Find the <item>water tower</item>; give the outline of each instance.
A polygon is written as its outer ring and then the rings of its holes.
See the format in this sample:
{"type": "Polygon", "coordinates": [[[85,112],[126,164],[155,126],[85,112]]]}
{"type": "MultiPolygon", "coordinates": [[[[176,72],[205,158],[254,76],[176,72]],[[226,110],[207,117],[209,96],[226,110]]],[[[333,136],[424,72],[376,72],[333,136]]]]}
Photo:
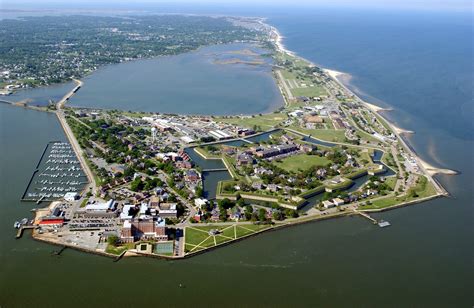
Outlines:
{"type": "Polygon", "coordinates": [[[157,131],[156,127],[152,127],[151,129],[152,139],[152,143],[155,143],[156,135],[157,131]]]}

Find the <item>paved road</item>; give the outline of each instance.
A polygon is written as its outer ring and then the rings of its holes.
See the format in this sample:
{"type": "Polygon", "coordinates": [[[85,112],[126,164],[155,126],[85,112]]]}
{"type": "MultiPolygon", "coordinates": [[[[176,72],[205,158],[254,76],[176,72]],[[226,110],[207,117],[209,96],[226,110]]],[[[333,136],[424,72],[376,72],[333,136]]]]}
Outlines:
{"type": "Polygon", "coordinates": [[[276,70],[278,71],[276,72],[285,91],[287,95],[289,101],[294,99],[293,93],[292,95],[291,91],[285,81],[285,79],[282,74],[280,70],[276,70]]]}
{"type": "Polygon", "coordinates": [[[84,157],[84,153],[66,120],[63,108],[67,100],[75,94],[75,90],[82,85],[82,81],[76,80],[77,86],[63,97],[56,105],[56,114],[63,129],[72,147],[75,152],[78,159],[90,183],[84,188],[85,193],[86,192],[90,191],[94,196],[97,191],[97,185],[95,181],[94,176],[86,161],[84,157]]]}

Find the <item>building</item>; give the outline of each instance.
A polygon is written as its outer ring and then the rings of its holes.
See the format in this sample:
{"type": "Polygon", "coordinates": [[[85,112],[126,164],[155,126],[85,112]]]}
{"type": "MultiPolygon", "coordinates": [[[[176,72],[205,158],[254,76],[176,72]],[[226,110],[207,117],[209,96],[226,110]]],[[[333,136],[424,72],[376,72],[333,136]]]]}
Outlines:
{"type": "Polygon", "coordinates": [[[246,129],[239,129],[237,132],[240,137],[243,137],[255,134],[255,131],[254,130],[246,129]]]}
{"type": "Polygon", "coordinates": [[[122,242],[127,243],[129,243],[134,242],[134,238],[132,232],[132,225],[130,221],[131,220],[125,220],[123,224],[120,237],[122,242]]]}
{"type": "Polygon", "coordinates": [[[190,182],[194,182],[199,181],[200,177],[197,171],[195,170],[187,170],[186,173],[185,177],[186,181],[190,182]]]}
{"type": "Polygon", "coordinates": [[[40,226],[44,226],[59,227],[63,226],[64,222],[64,217],[50,216],[44,216],[46,217],[42,217],[39,223],[40,226]]]}
{"type": "Polygon", "coordinates": [[[101,203],[94,203],[86,205],[85,209],[87,213],[88,212],[110,212],[115,210],[115,202],[113,199],[109,200],[109,201],[101,203]]]}
{"type": "Polygon", "coordinates": [[[152,208],[158,208],[160,202],[160,198],[157,196],[153,196],[150,198],[149,207],[152,208]]]}
{"type": "Polygon", "coordinates": [[[194,201],[196,207],[201,208],[208,203],[208,200],[203,198],[196,198],[194,201]]]}
{"type": "Polygon", "coordinates": [[[72,202],[78,199],[79,199],[79,194],[76,192],[68,192],[63,196],[65,197],[63,197],[65,201],[72,202]]]}
{"type": "Polygon", "coordinates": [[[237,157],[236,162],[237,166],[248,165],[252,165],[254,160],[253,159],[251,156],[245,153],[244,153],[237,155],[237,157]]]}
{"type": "Polygon", "coordinates": [[[267,158],[292,152],[296,151],[298,150],[298,146],[293,144],[289,144],[287,145],[279,145],[272,148],[261,150],[256,152],[256,156],[262,158],[267,158]]]}
{"type": "Polygon", "coordinates": [[[124,204],[122,211],[120,215],[120,219],[123,221],[132,219],[134,217],[135,213],[135,206],[131,204],[126,204],[125,206],[124,204]]]}
{"type": "Polygon", "coordinates": [[[344,204],[344,200],[343,200],[339,198],[335,198],[333,199],[332,200],[332,201],[335,206],[339,206],[344,204]]]}
{"type": "Polygon", "coordinates": [[[176,219],[178,215],[177,210],[177,204],[175,203],[161,203],[159,204],[158,213],[161,218],[172,218],[176,219]]]}
{"type": "Polygon", "coordinates": [[[292,117],[299,117],[303,115],[304,114],[303,111],[299,110],[295,110],[295,111],[289,113],[288,115],[292,117]]]}
{"type": "Polygon", "coordinates": [[[128,220],[124,221],[120,237],[122,242],[126,243],[130,243],[136,241],[146,240],[161,241],[167,241],[168,237],[166,234],[166,225],[163,219],[159,218],[158,220],[147,219],[143,220],[132,221],[128,220]]]}
{"type": "Polygon", "coordinates": [[[334,207],[334,205],[331,201],[327,200],[326,200],[322,202],[324,208],[328,209],[334,207]]]}

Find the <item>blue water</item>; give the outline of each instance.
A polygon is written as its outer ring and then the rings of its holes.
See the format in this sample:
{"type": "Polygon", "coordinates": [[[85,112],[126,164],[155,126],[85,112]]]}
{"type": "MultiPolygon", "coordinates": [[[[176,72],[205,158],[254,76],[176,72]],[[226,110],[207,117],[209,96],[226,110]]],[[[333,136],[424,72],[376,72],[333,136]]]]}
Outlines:
{"type": "MultiPolygon", "coordinates": [[[[50,290],[57,290],[55,296],[63,302],[70,301],[70,293],[63,285],[73,285],[79,293],[88,295],[73,298],[76,305],[104,304],[127,305],[149,304],[158,296],[164,305],[189,305],[189,300],[209,293],[209,285],[213,286],[213,305],[231,300],[235,305],[294,306],[391,306],[470,307],[473,302],[472,234],[473,200],[473,134],[472,23],[470,14],[451,13],[308,9],[302,13],[292,9],[272,10],[253,7],[246,9],[202,7],[181,6],[174,11],[195,13],[219,13],[266,16],[286,36],[285,43],[288,48],[322,66],[350,73],[353,78],[347,84],[372,103],[394,107],[394,111],[384,114],[400,126],[417,132],[408,139],[422,158],[433,164],[461,171],[459,176],[437,176],[452,194],[451,198],[438,199],[421,204],[375,215],[391,222],[393,226],[382,230],[359,218],[347,218],[304,225],[250,239],[183,262],[161,262],[133,259],[113,264],[108,260],[68,251],[58,260],[49,258],[49,246],[22,240],[16,241],[5,235],[1,252],[2,261],[0,301],[12,306],[38,305],[38,300],[51,303],[50,290]],[[90,289],[91,279],[106,285],[134,276],[148,284],[118,284],[119,292],[112,297],[90,289]],[[28,274],[39,277],[47,270],[51,278],[38,283],[18,278],[28,274]],[[282,282],[297,283],[290,296],[273,296],[277,291],[289,292],[282,282]],[[130,292],[143,294],[138,297],[130,297],[130,292]],[[150,270],[164,275],[150,275],[150,270]],[[187,288],[176,288],[183,282],[187,288]],[[234,296],[241,291],[245,296],[234,296]]],[[[27,162],[37,161],[36,153],[50,137],[48,126],[55,124],[53,117],[41,114],[35,119],[31,111],[2,110],[0,137],[15,133],[22,137],[9,138],[2,150],[7,168],[17,163],[18,155],[27,162]],[[26,130],[19,120],[27,118],[29,126],[26,130]],[[31,143],[34,148],[29,149],[25,142],[31,143]]],[[[8,171],[10,188],[1,193],[7,196],[8,203],[2,204],[2,220],[6,224],[23,215],[15,201],[14,187],[24,187],[20,173],[27,180],[31,168],[20,165],[8,171]]]]}
{"type": "Polygon", "coordinates": [[[103,67],[84,79],[84,85],[70,100],[70,104],[74,106],[159,112],[164,113],[199,114],[227,115],[232,114],[258,114],[272,111],[283,105],[283,100],[275,81],[271,76],[272,59],[268,57],[258,57],[248,56],[235,53],[247,49],[259,54],[269,52],[252,44],[235,43],[231,44],[204,47],[196,51],[175,56],[159,57],[152,59],[136,61],[103,67]],[[263,65],[235,64],[223,64],[219,62],[235,58],[245,61],[263,61],[263,65]]]}

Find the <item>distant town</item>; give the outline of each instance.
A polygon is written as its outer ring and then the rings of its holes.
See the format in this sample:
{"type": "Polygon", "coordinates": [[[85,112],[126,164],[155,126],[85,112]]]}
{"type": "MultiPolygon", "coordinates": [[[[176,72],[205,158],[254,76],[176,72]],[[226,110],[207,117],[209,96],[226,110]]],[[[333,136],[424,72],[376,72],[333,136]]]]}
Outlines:
{"type": "Polygon", "coordinates": [[[81,87],[81,83],[61,100],[42,109],[56,113],[70,142],[70,146],[53,142],[46,150],[30,185],[39,185],[35,192],[26,191],[23,199],[33,201],[52,201],[47,208],[37,210],[35,220],[14,223],[20,237],[24,228],[32,228],[34,239],[118,258],[124,256],[145,256],[167,258],[183,258],[270,230],[311,221],[347,215],[358,215],[381,227],[389,226],[390,222],[373,219],[369,213],[407,205],[449,194],[431,175],[440,172],[451,172],[434,168],[421,160],[400,135],[409,133],[388,122],[380,113],[383,109],[364,102],[337,80],[338,72],[322,69],[284,49],[278,31],[258,18],[233,18],[232,25],[242,30],[247,39],[266,47],[274,60],[273,75],[285,100],[285,105],[272,113],[247,116],[197,116],[67,107],[67,102],[81,87]],[[55,183],[58,174],[65,177],[73,176],[86,181],[68,180],[68,186],[84,184],[81,189],[65,190],[55,183]],[[85,174],[72,173],[79,164],[85,174]],[[69,155],[72,150],[76,158],[54,155],[69,155]]]}

